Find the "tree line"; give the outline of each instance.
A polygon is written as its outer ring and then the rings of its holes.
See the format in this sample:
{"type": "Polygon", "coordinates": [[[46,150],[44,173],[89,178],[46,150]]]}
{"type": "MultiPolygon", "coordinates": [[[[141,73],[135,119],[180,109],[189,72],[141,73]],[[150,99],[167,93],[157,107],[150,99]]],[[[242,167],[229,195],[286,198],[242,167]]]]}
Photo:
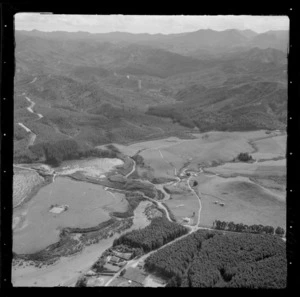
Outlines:
{"type": "Polygon", "coordinates": [[[90,157],[109,158],[117,158],[119,151],[114,147],[109,147],[106,149],[88,148],[84,148],[80,147],[78,143],[74,140],[70,140],[61,140],[53,142],[42,142],[34,145],[30,147],[31,152],[35,155],[40,158],[45,158],[45,163],[56,167],[60,165],[62,161],[71,160],[90,157]]]}
{"type": "Polygon", "coordinates": [[[148,252],[152,250],[156,249],[177,238],[187,233],[188,229],[176,223],[168,221],[165,217],[157,217],[152,220],[150,225],[142,229],[138,230],[134,230],[125,234],[114,240],[113,246],[116,246],[122,244],[135,248],[142,248],[144,252],[148,252]]]}
{"type": "Polygon", "coordinates": [[[218,230],[223,230],[237,232],[253,233],[260,234],[275,234],[281,236],[285,235],[285,230],[281,227],[278,226],[275,230],[273,226],[265,226],[260,224],[258,225],[256,224],[248,226],[248,225],[241,223],[227,222],[225,221],[215,220],[213,224],[213,227],[218,230]]]}

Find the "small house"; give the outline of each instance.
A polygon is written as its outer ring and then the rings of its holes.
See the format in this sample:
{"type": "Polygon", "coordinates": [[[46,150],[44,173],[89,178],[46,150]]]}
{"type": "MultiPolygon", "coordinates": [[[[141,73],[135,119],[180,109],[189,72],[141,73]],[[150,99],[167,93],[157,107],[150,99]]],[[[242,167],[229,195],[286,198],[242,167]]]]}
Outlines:
{"type": "Polygon", "coordinates": [[[127,261],[131,259],[132,255],[132,253],[128,253],[114,252],[115,256],[116,256],[127,261]]]}
{"type": "Polygon", "coordinates": [[[96,274],[93,270],[89,270],[86,274],[86,276],[92,276],[96,274]]]}
{"type": "Polygon", "coordinates": [[[220,206],[224,206],[225,204],[224,203],[220,203],[220,206]]]}
{"type": "Polygon", "coordinates": [[[120,258],[116,257],[117,256],[113,256],[111,257],[109,262],[113,264],[116,264],[120,262],[120,258]]]}

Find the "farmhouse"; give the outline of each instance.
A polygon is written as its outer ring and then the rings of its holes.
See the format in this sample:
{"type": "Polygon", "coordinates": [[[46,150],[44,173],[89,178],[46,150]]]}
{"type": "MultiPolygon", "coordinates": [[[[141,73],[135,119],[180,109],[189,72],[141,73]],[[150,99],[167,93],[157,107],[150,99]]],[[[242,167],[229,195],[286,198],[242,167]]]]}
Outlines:
{"type": "Polygon", "coordinates": [[[122,261],[121,260],[120,258],[115,256],[111,256],[110,261],[109,259],[109,263],[116,264],[117,264],[122,261]]]}
{"type": "Polygon", "coordinates": [[[123,253],[114,251],[114,254],[115,256],[127,261],[131,259],[132,255],[132,253],[123,253]]]}

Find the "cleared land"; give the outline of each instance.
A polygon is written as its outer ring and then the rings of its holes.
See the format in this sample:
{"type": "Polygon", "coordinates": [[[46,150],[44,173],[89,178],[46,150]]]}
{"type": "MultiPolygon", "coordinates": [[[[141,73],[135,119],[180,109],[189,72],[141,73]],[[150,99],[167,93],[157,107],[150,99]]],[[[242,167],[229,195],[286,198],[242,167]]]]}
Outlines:
{"type": "MultiPolygon", "coordinates": [[[[199,134],[194,134],[195,139],[182,140],[173,138],[140,143],[131,145],[126,148],[118,147],[122,151],[133,154],[141,150],[139,154],[143,157],[146,166],[137,169],[137,173],[141,176],[175,179],[176,175],[184,169],[196,173],[198,184],[197,188],[201,198],[202,208],[200,226],[211,227],[215,219],[240,222],[247,224],[254,224],[258,222],[264,225],[280,226],[285,227],[285,208],[286,159],[277,160],[284,155],[286,135],[280,135],[280,131],[268,134],[264,130],[247,132],[211,132],[199,134]],[[235,162],[231,161],[241,152],[247,152],[263,159],[253,163],[235,162]],[[215,200],[226,205],[214,204],[215,200]],[[273,147],[272,143],[278,145],[273,147]]],[[[187,191],[186,179],[179,182],[177,181],[167,187],[171,192],[171,199],[164,201],[180,223],[186,217],[192,217],[194,210],[197,218],[199,203],[196,196],[187,191]]]]}
{"type": "MultiPolygon", "coordinates": [[[[198,219],[198,211],[199,205],[198,198],[194,195],[192,193],[188,193],[183,195],[173,194],[170,199],[165,202],[171,210],[172,212],[175,216],[178,222],[182,223],[184,220],[184,218],[190,218],[190,225],[195,225],[198,219]]],[[[186,221],[185,224],[187,223],[186,221]]]]}
{"type": "MultiPolygon", "coordinates": [[[[267,155],[262,155],[262,159],[252,163],[231,162],[240,152],[248,152],[252,154],[266,153],[267,148],[265,142],[271,137],[283,142],[285,138],[275,134],[269,135],[262,131],[254,132],[211,132],[199,134],[194,134],[194,139],[179,139],[175,137],[132,144],[128,146],[116,145],[125,155],[132,156],[138,153],[143,158],[143,162],[136,165],[136,170],[133,175],[138,179],[145,178],[150,181],[154,178],[166,178],[163,185],[156,185],[159,190],[164,186],[171,192],[164,197],[164,202],[179,222],[183,222],[184,218],[192,218],[190,224],[194,224],[198,219],[200,203],[196,195],[188,189],[187,181],[197,181],[198,185],[193,187],[201,199],[201,213],[199,226],[212,227],[214,220],[232,221],[236,223],[269,225],[285,227],[285,177],[286,161],[277,159],[283,156],[281,150],[273,151],[272,160],[265,161],[267,155]],[[190,178],[187,173],[194,175],[190,178]]],[[[111,211],[124,211],[126,207],[124,195],[116,191],[102,191],[106,193],[94,197],[93,203],[86,203],[90,198],[82,196],[85,188],[92,185],[84,182],[81,187],[62,187],[72,189],[72,196],[80,208],[79,214],[83,214],[88,205],[95,214],[95,221],[91,222],[93,216],[86,213],[85,218],[91,226],[99,223],[111,211]]],[[[44,273],[44,279],[37,277],[38,269],[27,267],[35,271],[31,279],[29,271],[14,270],[15,280],[18,284],[44,285],[58,284],[61,280],[55,277],[56,268],[52,271],[41,269],[44,273]],[[45,279],[50,276],[51,282],[45,279]],[[40,279],[34,284],[35,278],[40,279]]],[[[79,267],[90,267],[89,263],[95,262],[107,240],[102,240],[86,248],[77,256],[79,267]],[[94,261],[81,262],[85,257],[85,252],[93,247],[101,247],[98,252],[94,251],[94,261]]],[[[143,228],[150,223],[149,212],[152,203],[143,200],[134,211],[133,226],[124,232],[135,229],[143,228]]],[[[82,171],[87,175],[101,177],[100,173],[102,164],[97,168],[86,159],[80,166],[69,164],[61,172],[68,170],[82,171]]],[[[63,269],[65,284],[70,285],[75,283],[79,275],[74,266],[70,264],[72,268],[68,272],[63,269]]],[[[65,195],[62,188],[58,194],[48,192],[48,196],[60,196],[52,203],[60,205],[71,205],[72,199],[68,202],[61,198],[65,195]]],[[[68,180],[73,183],[82,184],[62,177],[57,177],[53,185],[62,180],[68,180]]],[[[25,231],[28,221],[21,221],[20,225],[25,231]]],[[[69,213],[69,210],[57,215],[57,219],[69,213]]],[[[99,191],[100,185],[94,185],[99,191]]],[[[49,267],[59,267],[55,264],[49,267]]]]}
{"type": "Polygon", "coordinates": [[[219,220],[238,223],[243,223],[249,225],[257,224],[270,225],[276,228],[278,226],[285,228],[286,212],[286,205],[284,200],[277,196],[273,195],[262,187],[251,182],[248,178],[242,177],[228,178],[212,177],[205,182],[199,183],[198,190],[200,194],[202,206],[201,219],[200,226],[212,227],[214,221],[219,220]],[[220,205],[221,202],[224,206],[220,205]]]}
{"type": "Polygon", "coordinates": [[[92,158],[94,159],[84,160],[68,161],[64,162],[62,166],[57,170],[58,174],[63,175],[68,175],[77,172],[82,172],[85,176],[98,177],[102,177],[104,173],[110,171],[115,168],[114,167],[119,165],[123,165],[125,163],[121,160],[116,158],[92,158]]]}
{"type": "Polygon", "coordinates": [[[275,137],[258,140],[253,142],[258,151],[252,155],[254,159],[270,159],[280,157],[285,157],[286,147],[287,136],[286,135],[283,135],[279,136],[275,136],[275,137]]]}
{"type": "Polygon", "coordinates": [[[14,168],[13,187],[13,207],[15,207],[19,205],[30,193],[33,189],[35,187],[42,183],[44,180],[39,174],[34,171],[18,169],[14,168]]]}
{"type": "Polygon", "coordinates": [[[241,162],[237,163],[229,163],[212,168],[205,169],[206,172],[210,172],[220,174],[225,177],[241,175],[258,176],[264,177],[273,176],[284,176],[286,173],[286,159],[280,160],[274,160],[255,163],[245,163],[241,162]]]}

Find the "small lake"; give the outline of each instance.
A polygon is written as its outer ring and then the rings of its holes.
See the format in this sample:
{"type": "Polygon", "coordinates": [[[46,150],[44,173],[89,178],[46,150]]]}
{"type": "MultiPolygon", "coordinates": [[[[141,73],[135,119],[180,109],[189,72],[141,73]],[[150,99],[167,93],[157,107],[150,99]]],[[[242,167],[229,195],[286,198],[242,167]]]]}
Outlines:
{"type": "Polygon", "coordinates": [[[65,177],[57,177],[54,182],[44,187],[27,203],[22,207],[14,212],[14,221],[19,222],[14,230],[13,239],[13,251],[17,253],[31,253],[36,252],[59,240],[59,230],[64,227],[79,227],[83,228],[95,226],[100,223],[109,219],[109,212],[114,211],[126,211],[127,207],[127,202],[123,194],[107,192],[102,186],[79,181],[75,181],[65,177]],[[49,212],[50,207],[55,204],[69,206],[68,210],[59,214],[49,212]]]}

